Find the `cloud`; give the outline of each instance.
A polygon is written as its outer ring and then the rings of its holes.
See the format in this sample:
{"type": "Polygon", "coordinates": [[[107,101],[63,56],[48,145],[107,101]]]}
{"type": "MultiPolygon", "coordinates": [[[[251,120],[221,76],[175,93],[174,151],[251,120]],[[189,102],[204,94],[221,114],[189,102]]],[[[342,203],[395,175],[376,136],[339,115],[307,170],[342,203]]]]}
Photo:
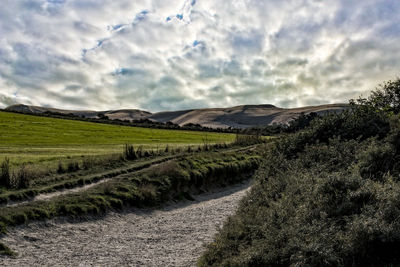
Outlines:
{"type": "Polygon", "coordinates": [[[230,1],[194,0],[137,0],[4,0],[0,13],[0,108],[17,102],[29,104],[78,109],[95,109],[140,108],[153,111],[183,109],[198,107],[215,107],[245,104],[269,103],[285,107],[341,102],[367,93],[381,82],[396,77],[400,66],[400,55],[398,45],[400,38],[400,3],[396,0],[329,0],[325,1],[307,0],[234,0],[230,1]]]}

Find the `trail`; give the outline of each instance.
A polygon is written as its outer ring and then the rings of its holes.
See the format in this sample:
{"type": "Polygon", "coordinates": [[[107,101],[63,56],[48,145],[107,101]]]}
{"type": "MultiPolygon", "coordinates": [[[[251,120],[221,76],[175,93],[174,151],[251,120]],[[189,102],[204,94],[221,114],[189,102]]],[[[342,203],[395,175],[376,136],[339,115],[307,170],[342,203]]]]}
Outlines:
{"type": "MultiPolygon", "coordinates": [[[[109,170],[105,172],[101,172],[94,175],[98,176],[99,181],[86,184],[82,186],[78,186],[68,189],[64,189],[49,193],[42,193],[37,195],[31,199],[20,201],[12,201],[3,205],[0,204],[0,206],[10,207],[14,207],[37,201],[50,200],[55,197],[59,196],[64,195],[85,191],[93,187],[108,181],[112,179],[116,179],[127,175],[131,175],[158,165],[164,162],[170,161],[176,159],[185,155],[186,154],[177,155],[164,157],[158,159],[153,159],[138,163],[132,167],[117,168],[116,170],[109,170]],[[112,177],[110,178],[103,178],[105,173],[112,177]],[[115,174],[116,171],[122,171],[118,174],[115,174]]],[[[238,152],[248,150],[254,150],[256,146],[255,145],[243,148],[239,148],[229,149],[224,152],[238,152]]]]}
{"type": "Polygon", "coordinates": [[[16,259],[3,257],[0,258],[0,265],[11,266],[141,266],[194,266],[198,258],[204,249],[205,244],[211,241],[217,230],[229,216],[235,212],[239,201],[250,187],[250,182],[225,188],[217,192],[198,195],[195,201],[169,204],[159,209],[131,209],[123,213],[111,213],[100,219],[88,221],[70,222],[65,219],[60,219],[18,227],[0,240],[19,253],[16,259]]]}
{"type": "Polygon", "coordinates": [[[89,184],[82,186],[76,187],[69,189],[65,189],[63,190],[50,193],[46,193],[40,194],[34,197],[33,199],[24,201],[16,202],[11,202],[5,205],[7,207],[14,207],[37,201],[50,200],[55,197],[79,192],[88,190],[89,189],[93,187],[101,184],[110,180],[112,179],[110,178],[106,178],[108,179],[101,180],[97,182],[89,184]]]}
{"type": "Polygon", "coordinates": [[[96,182],[89,183],[82,186],[78,186],[68,189],[64,189],[49,193],[42,193],[37,195],[31,199],[27,200],[14,202],[10,202],[4,205],[6,207],[14,207],[37,201],[50,200],[53,198],[64,195],[81,192],[81,191],[85,191],[93,187],[111,180],[112,179],[118,179],[119,177],[123,177],[127,175],[131,175],[135,173],[139,173],[145,170],[159,165],[164,162],[170,161],[179,157],[175,156],[173,157],[167,157],[156,160],[150,160],[146,162],[140,164],[133,167],[132,166],[127,168],[121,168],[114,170],[96,174],[100,180],[96,182]],[[112,178],[103,178],[104,174],[108,174],[112,178]]]}

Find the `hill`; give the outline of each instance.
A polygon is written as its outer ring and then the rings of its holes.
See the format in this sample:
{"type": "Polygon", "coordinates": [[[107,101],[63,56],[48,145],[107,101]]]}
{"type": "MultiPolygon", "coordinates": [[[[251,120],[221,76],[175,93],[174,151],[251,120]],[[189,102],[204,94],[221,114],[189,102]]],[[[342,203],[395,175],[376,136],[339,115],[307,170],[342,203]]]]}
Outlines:
{"type": "Polygon", "coordinates": [[[311,106],[289,109],[276,107],[272,105],[264,104],[266,105],[244,105],[227,108],[215,108],[195,109],[175,111],[168,111],[155,113],[134,109],[128,109],[104,111],[76,110],[67,110],[34,106],[20,105],[14,105],[5,109],[11,111],[29,113],[43,113],[48,112],[66,114],[74,114],[72,115],[88,118],[97,118],[101,116],[106,116],[110,119],[129,120],[135,120],[148,119],[153,121],[165,123],[170,122],[182,126],[188,124],[198,124],[204,127],[217,128],[238,128],[242,129],[251,127],[271,125],[275,123],[280,124],[285,124],[297,117],[302,113],[307,114],[313,112],[320,114],[331,112],[339,112],[349,107],[347,104],[331,104],[316,106],[311,106]]]}
{"type": "Polygon", "coordinates": [[[212,133],[204,132],[154,129],[103,124],[72,120],[50,118],[5,112],[0,112],[0,160],[5,157],[9,157],[12,161],[33,162],[53,160],[57,160],[62,157],[76,157],[84,155],[95,155],[121,152],[123,145],[129,143],[137,146],[142,145],[148,148],[164,147],[168,145],[173,146],[195,144],[203,144],[205,137],[209,143],[228,143],[234,141],[235,136],[231,134],[212,133]]]}

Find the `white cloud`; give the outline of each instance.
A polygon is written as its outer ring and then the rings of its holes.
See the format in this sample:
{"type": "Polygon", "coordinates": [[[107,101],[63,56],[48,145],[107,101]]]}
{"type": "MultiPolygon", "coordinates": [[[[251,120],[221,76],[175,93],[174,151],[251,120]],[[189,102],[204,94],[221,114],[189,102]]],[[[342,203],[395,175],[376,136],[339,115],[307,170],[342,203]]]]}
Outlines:
{"type": "Polygon", "coordinates": [[[19,102],[65,108],[99,109],[140,108],[154,111],[170,109],[223,106],[252,103],[269,103],[282,106],[296,106],[325,103],[344,102],[361,94],[365,95],[379,83],[396,76],[400,65],[400,55],[398,45],[400,38],[400,3],[395,0],[338,1],[298,0],[237,0],[223,1],[201,0],[24,0],[5,0],[0,11],[0,107],[19,102]]]}

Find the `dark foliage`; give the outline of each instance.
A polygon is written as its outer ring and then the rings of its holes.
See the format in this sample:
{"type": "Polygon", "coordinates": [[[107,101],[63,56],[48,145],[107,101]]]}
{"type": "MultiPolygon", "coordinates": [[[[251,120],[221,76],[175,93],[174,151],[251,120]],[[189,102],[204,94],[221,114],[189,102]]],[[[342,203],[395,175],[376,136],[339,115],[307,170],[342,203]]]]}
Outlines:
{"type": "Polygon", "coordinates": [[[353,107],[348,111],[315,119],[303,130],[279,140],[273,148],[265,152],[264,161],[256,176],[258,181],[250,193],[242,202],[236,215],[228,220],[199,262],[200,266],[394,266],[398,266],[400,262],[398,251],[400,247],[400,145],[400,117],[398,113],[398,81],[387,83],[367,99],[352,101],[353,107]]]}

